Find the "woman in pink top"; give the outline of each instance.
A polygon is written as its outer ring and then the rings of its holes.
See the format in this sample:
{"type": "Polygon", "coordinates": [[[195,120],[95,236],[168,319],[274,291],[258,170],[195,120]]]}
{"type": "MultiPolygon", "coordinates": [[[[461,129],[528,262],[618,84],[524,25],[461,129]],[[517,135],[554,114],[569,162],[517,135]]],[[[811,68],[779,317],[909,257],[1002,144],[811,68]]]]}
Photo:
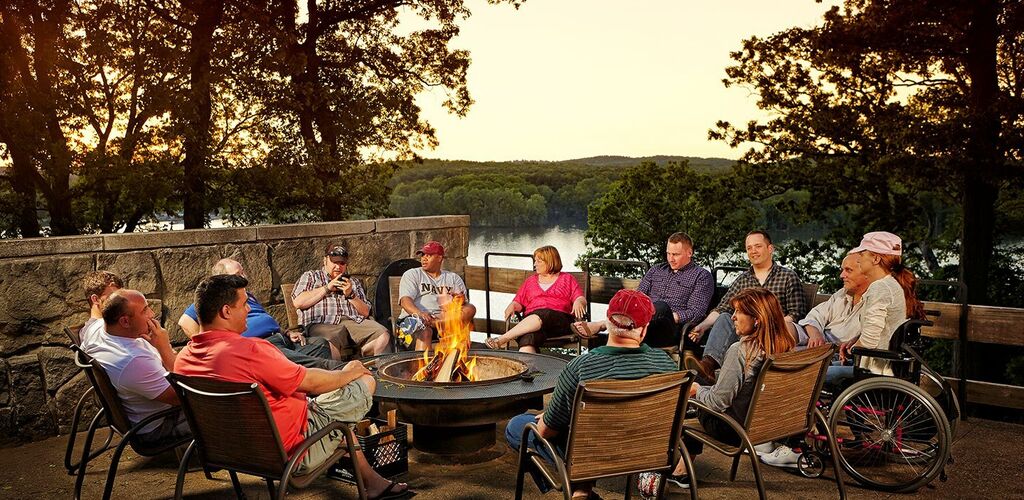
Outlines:
{"type": "Polygon", "coordinates": [[[558,251],[552,246],[542,246],[533,253],[536,273],[525,280],[511,303],[505,310],[505,319],[518,312],[524,312],[526,317],[502,336],[487,339],[487,345],[492,348],[498,348],[517,338],[520,352],[536,353],[538,348],[547,337],[563,335],[569,331],[573,320],[582,318],[585,312],[586,302],[583,293],[576,280],[572,275],[560,272],[562,267],[558,251]]]}

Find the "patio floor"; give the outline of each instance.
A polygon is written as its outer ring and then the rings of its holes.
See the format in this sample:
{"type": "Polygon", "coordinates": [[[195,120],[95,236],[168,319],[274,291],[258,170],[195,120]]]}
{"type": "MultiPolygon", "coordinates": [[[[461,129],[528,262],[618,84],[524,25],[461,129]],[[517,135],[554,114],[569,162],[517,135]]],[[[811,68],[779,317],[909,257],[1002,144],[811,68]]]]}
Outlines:
{"type": "MultiPolygon", "coordinates": [[[[1024,469],[1019,461],[1024,454],[1024,426],[976,419],[961,423],[953,448],[954,464],[946,468],[950,479],[944,483],[937,480],[930,486],[908,495],[889,495],[848,485],[850,499],[901,498],[1024,498],[1024,469]]],[[[499,444],[482,454],[494,459],[481,463],[460,465],[436,460],[428,455],[413,452],[410,457],[410,471],[404,478],[423,499],[477,499],[512,498],[514,491],[516,458],[499,436],[499,444]]],[[[75,478],[66,474],[63,465],[66,436],[0,450],[0,498],[70,498],[75,478]]],[[[173,454],[155,458],[140,457],[129,451],[122,458],[113,497],[141,500],[173,497],[176,465],[173,454]]],[[[748,463],[741,466],[736,483],[728,482],[729,461],[710,451],[697,460],[700,498],[757,498],[748,463]]],[[[830,479],[811,480],[780,469],[764,467],[769,496],[776,498],[837,498],[836,487],[830,479]]],[[[208,499],[231,497],[231,485],[226,473],[220,471],[211,482],[199,473],[190,473],[186,481],[185,493],[187,498],[208,499]]],[[[322,477],[306,489],[292,492],[289,498],[356,498],[355,489],[351,486],[322,477]]],[[[100,497],[111,451],[95,459],[86,480],[83,498],[100,497]]],[[[264,484],[254,478],[241,476],[247,498],[254,499],[269,498],[264,484]]],[[[600,481],[597,490],[604,498],[622,498],[622,481],[600,481]]],[[[561,498],[553,492],[542,496],[528,480],[526,498],[561,498]]],[[[670,486],[668,498],[689,498],[687,492],[670,486]]]]}

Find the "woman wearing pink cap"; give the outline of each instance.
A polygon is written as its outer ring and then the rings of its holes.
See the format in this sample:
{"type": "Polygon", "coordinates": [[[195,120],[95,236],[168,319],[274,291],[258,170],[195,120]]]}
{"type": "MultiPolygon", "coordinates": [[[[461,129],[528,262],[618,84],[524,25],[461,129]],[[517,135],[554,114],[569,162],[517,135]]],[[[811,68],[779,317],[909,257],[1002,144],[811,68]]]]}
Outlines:
{"type": "MultiPolygon", "coordinates": [[[[859,256],[859,268],[871,282],[862,298],[863,304],[860,314],[861,333],[858,337],[841,345],[840,350],[841,359],[849,358],[848,349],[853,346],[887,349],[892,335],[898,326],[909,318],[924,318],[923,304],[915,296],[916,277],[901,263],[902,245],[900,237],[892,233],[879,231],[865,234],[859,246],[851,250],[849,254],[859,256]]],[[[880,359],[866,358],[861,362],[861,367],[880,374],[889,372],[888,362],[880,359]]],[[[830,379],[835,377],[831,368],[830,379]]],[[[852,377],[852,368],[847,373],[852,377]]]]}
{"type": "Polygon", "coordinates": [[[586,302],[584,295],[575,278],[567,273],[561,273],[562,263],[557,249],[552,246],[542,246],[534,251],[534,266],[537,273],[526,279],[505,311],[506,318],[515,313],[525,313],[525,317],[516,325],[503,335],[487,339],[486,344],[492,348],[498,348],[517,338],[520,351],[536,353],[538,348],[547,337],[563,335],[568,332],[573,320],[581,318],[585,312],[586,302]]]}

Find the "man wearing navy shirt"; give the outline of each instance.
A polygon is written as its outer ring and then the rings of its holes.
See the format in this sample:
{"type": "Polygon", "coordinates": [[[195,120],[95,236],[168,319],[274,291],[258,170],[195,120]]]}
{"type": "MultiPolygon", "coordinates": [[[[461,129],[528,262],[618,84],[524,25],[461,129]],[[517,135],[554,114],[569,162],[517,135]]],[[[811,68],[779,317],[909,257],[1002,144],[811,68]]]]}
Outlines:
{"type": "MultiPolygon", "coordinates": [[[[332,360],[330,347],[327,341],[321,337],[307,338],[300,332],[282,332],[278,322],[269,315],[253,294],[247,292],[247,300],[250,310],[247,316],[247,327],[241,336],[265,339],[275,346],[292,362],[307,367],[327,369],[339,369],[345,366],[343,362],[332,360]]],[[[199,333],[198,317],[194,303],[187,308],[178,321],[179,325],[190,338],[199,333]]],[[[239,275],[245,277],[245,271],[241,264],[233,259],[225,258],[217,262],[212,268],[211,275],[239,275]]]]}

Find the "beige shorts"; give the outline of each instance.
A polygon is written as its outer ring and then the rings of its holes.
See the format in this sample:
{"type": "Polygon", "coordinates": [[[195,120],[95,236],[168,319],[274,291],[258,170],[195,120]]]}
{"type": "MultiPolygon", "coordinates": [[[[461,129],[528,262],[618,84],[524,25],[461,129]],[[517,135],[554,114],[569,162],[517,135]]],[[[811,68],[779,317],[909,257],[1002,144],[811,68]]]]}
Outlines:
{"type": "Polygon", "coordinates": [[[312,337],[322,337],[341,350],[351,347],[362,347],[380,336],[388,333],[387,329],[372,319],[366,318],[361,323],[345,318],[338,325],[323,323],[314,324],[307,327],[307,334],[312,337]]]}
{"type": "MultiPolygon", "coordinates": [[[[308,402],[306,438],[335,421],[339,421],[351,425],[363,419],[369,410],[373,402],[373,396],[364,381],[358,379],[340,388],[320,395],[308,402]]],[[[300,463],[299,471],[309,468],[314,468],[321,464],[335,452],[337,447],[345,443],[345,436],[340,430],[336,430],[310,447],[300,463]]]]}

